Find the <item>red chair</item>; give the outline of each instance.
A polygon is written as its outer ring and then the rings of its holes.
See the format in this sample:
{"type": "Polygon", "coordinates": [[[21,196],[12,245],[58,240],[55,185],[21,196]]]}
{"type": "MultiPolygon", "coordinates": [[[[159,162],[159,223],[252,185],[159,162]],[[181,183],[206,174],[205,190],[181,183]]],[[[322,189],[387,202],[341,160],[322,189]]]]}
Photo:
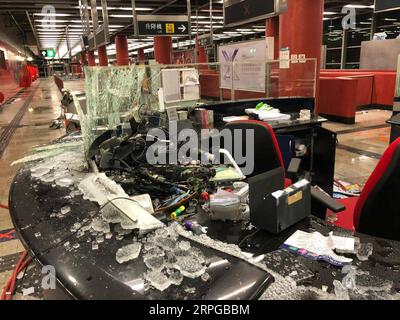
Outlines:
{"type": "MultiPolygon", "coordinates": [[[[252,174],[247,177],[255,176],[265,172],[267,172],[280,167],[284,168],[284,163],[280,149],[274,132],[271,126],[265,122],[253,120],[245,120],[241,121],[236,121],[228,124],[224,127],[230,130],[254,130],[254,170],[252,174]]],[[[285,187],[289,187],[292,183],[291,179],[285,178],[285,187]]],[[[246,139],[242,139],[242,150],[246,150],[246,139]]],[[[242,137],[246,136],[244,133],[242,137]]]]}
{"type": "Polygon", "coordinates": [[[360,196],[356,197],[339,200],[346,208],[344,212],[334,213],[328,211],[327,220],[340,227],[387,239],[400,240],[400,197],[399,193],[400,189],[400,138],[397,138],[385,152],[377,166],[368,180],[360,196]]]}

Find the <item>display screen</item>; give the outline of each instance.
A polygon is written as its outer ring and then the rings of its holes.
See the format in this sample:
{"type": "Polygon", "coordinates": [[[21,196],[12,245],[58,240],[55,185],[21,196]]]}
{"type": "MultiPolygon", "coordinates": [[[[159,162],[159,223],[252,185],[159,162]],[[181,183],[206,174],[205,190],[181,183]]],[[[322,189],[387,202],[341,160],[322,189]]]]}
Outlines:
{"type": "Polygon", "coordinates": [[[263,0],[265,1],[257,0],[246,0],[238,2],[225,3],[225,25],[231,25],[244,23],[250,20],[256,20],[266,15],[270,15],[275,14],[275,0],[263,0]]]}
{"type": "Polygon", "coordinates": [[[398,0],[375,0],[375,12],[376,12],[393,9],[398,8],[400,8],[400,1],[398,0]]]}

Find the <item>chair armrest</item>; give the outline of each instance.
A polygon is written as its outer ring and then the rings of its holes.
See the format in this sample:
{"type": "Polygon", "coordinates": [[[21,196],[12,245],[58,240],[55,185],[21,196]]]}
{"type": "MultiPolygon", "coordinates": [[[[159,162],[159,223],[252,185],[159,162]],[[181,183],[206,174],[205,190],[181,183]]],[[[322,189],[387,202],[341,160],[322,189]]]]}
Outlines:
{"type": "Polygon", "coordinates": [[[335,213],[343,212],[346,208],[344,205],[338,202],[332,198],[322,191],[315,187],[311,187],[311,197],[323,206],[335,213]]]}

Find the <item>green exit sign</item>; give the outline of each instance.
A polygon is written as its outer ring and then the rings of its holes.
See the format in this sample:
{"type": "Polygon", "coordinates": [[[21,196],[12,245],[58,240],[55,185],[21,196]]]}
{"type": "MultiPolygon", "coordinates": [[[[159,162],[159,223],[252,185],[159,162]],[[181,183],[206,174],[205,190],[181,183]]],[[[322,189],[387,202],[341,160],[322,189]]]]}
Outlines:
{"type": "Polygon", "coordinates": [[[54,58],[55,56],[55,50],[53,49],[46,49],[41,51],[43,57],[48,58],[54,58]]]}

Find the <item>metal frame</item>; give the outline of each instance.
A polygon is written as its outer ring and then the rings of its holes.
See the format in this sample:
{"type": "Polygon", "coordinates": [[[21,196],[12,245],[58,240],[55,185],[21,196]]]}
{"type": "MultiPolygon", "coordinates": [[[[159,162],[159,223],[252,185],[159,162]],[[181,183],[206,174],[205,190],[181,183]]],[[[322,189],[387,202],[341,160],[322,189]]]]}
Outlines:
{"type": "Polygon", "coordinates": [[[107,0],[101,0],[102,11],[103,25],[105,35],[105,39],[106,43],[110,42],[109,23],[108,11],[107,6],[107,0]]]}
{"type": "Polygon", "coordinates": [[[79,0],[80,14],[82,22],[82,25],[83,35],[88,36],[90,35],[90,25],[89,21],[90,19],[89,17],[88,4],[87,0],[79,0]]]}

